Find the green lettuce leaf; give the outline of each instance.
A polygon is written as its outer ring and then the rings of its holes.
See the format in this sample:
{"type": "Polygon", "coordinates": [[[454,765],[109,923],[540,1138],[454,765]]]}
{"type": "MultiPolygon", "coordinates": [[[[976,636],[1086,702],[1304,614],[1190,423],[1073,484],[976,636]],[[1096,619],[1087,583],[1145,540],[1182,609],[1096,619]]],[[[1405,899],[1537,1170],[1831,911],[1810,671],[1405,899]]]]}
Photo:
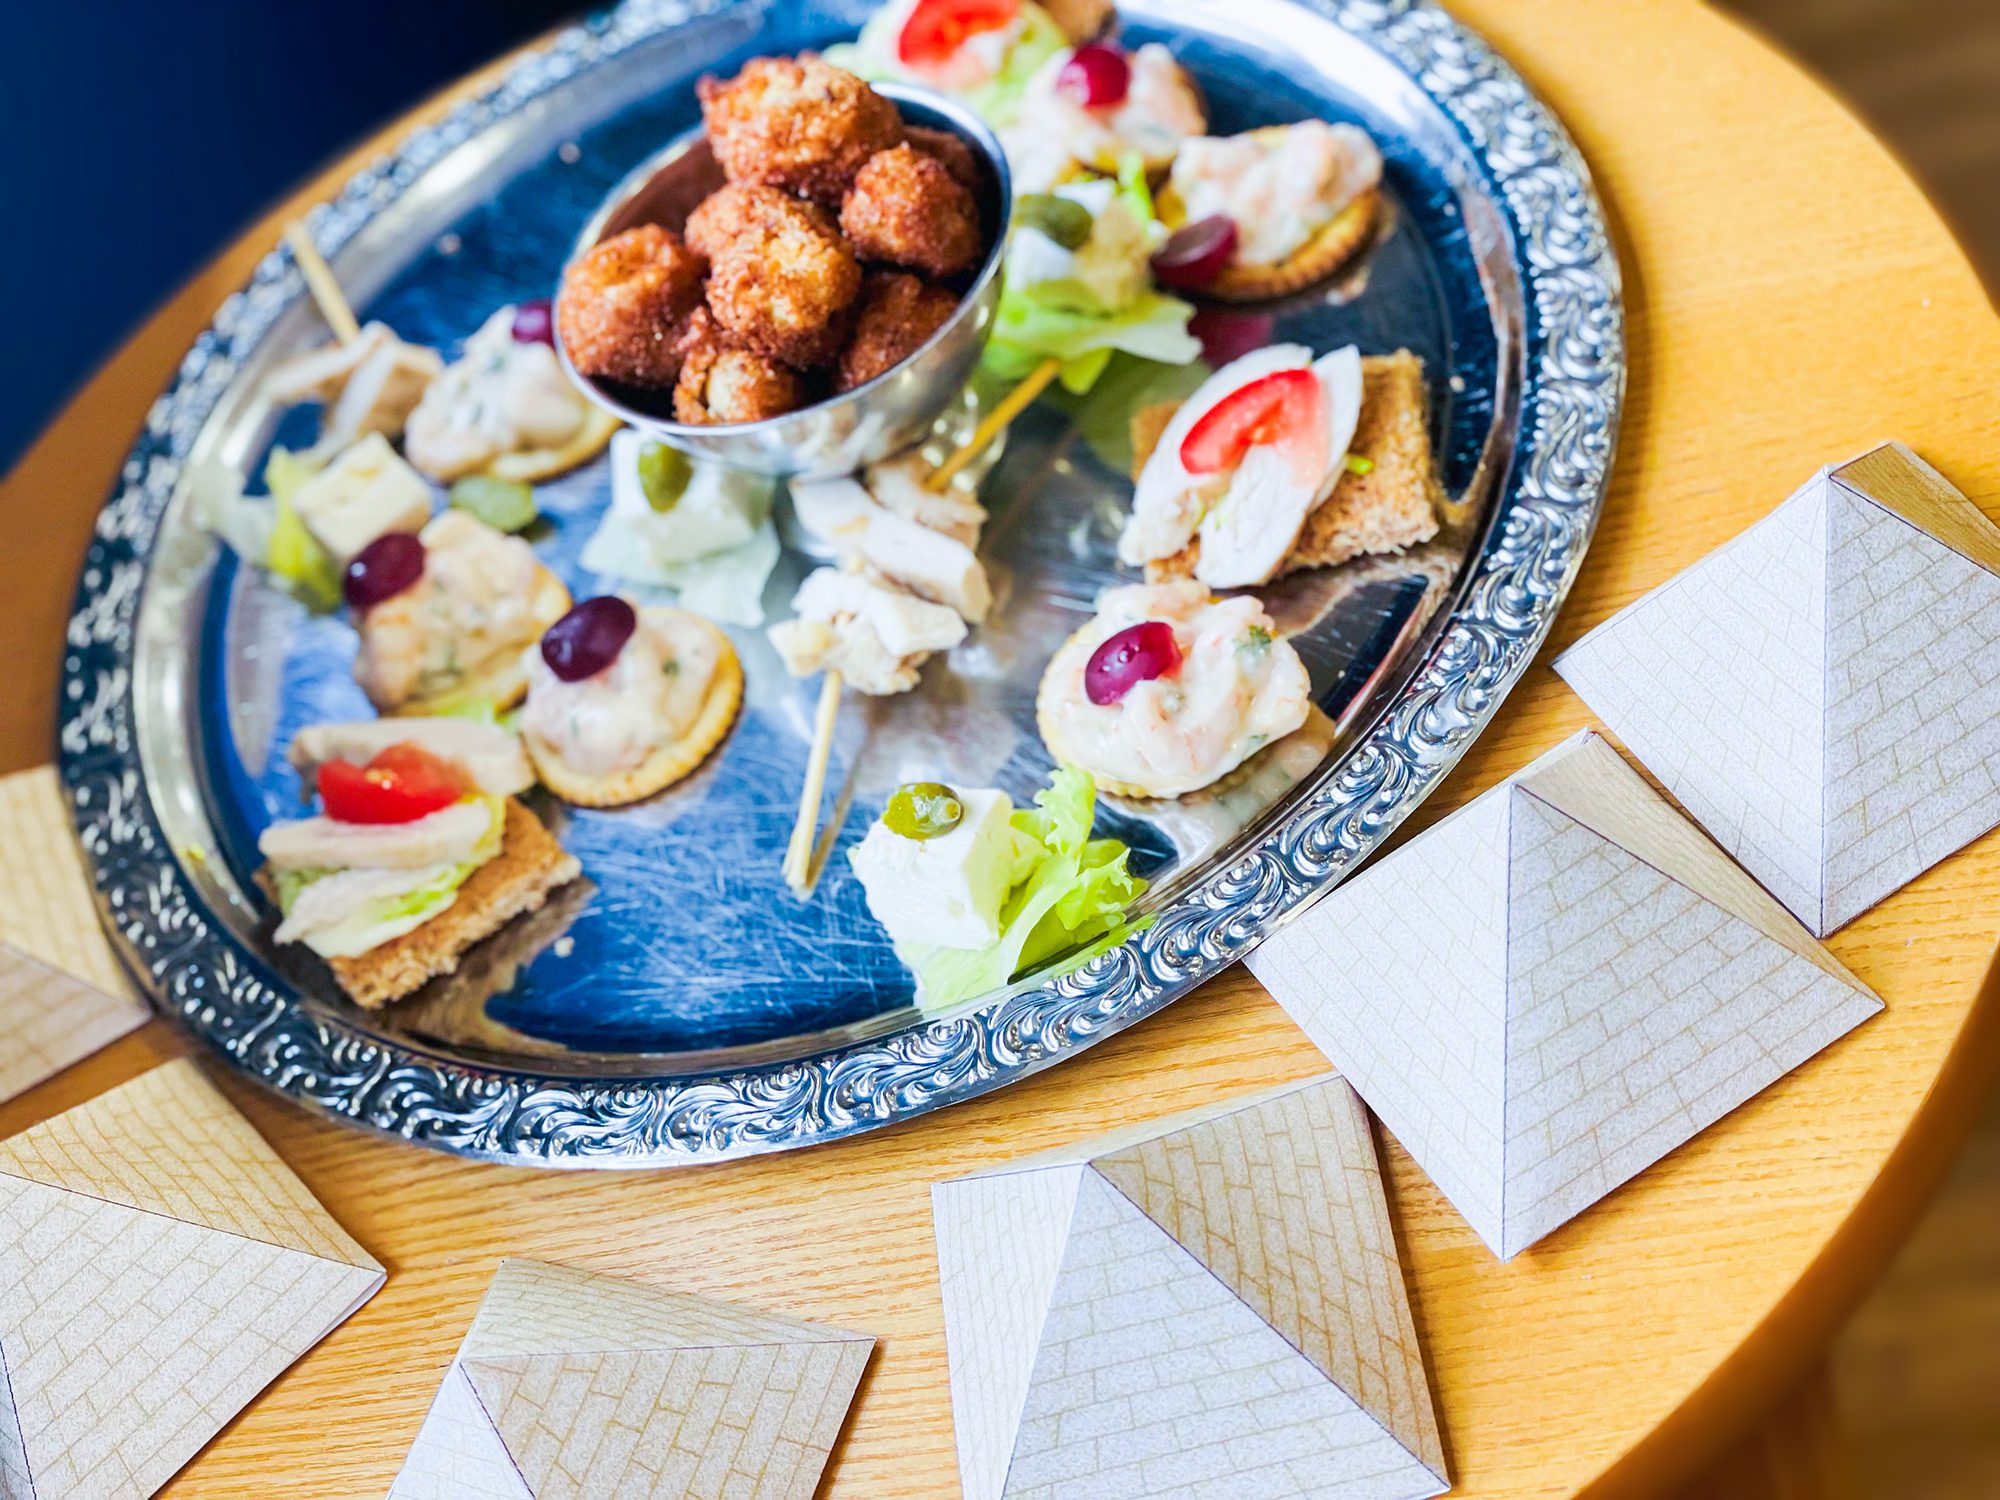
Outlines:
{"type": "Polygon", "coordinates": [[[984,949],[906,948],[900,953],[919,978],[919,1006],[929,1014],[1000,988],[1016,975],[1061,958],[1065,973],[1134,931],[1125,914],[1146,888],[1146,882],[1127,869],[1129,850],[1117,839],[1090,839],[1096,796],[1088,773],[1067,766],[1058,768],[1031,808],[1017,810],[1011,818],[1017,841],[1011,893],[1001,909],[998,941],[984,949]]]}
{"type": "MultiPolygon", "coordinates": [[[[342,922],[311,933],[303,939],[308,946],[326,956],[358,956],[415,929],[454,903],[458,890],[473,873],[498,855],[504,835],[505,807],[502,797],[480,796],[491,812],[490,826],[466,862],[453,866],[411,890],[368,903],[342,922]]],[[[314,881],[338,873],[334,868],[274,871],[281,912],[289,914],[300,893],[314,881]]]]}
{"type": "Polygon", "coordinates": [[[275,448],[267,461],[263,475],[275,508],[266,561],[271,571],[291,584],[310,607],[323,610],[335,608],[341,600],[341,575],[333,559],[312,536],[293,508],[293,498],[300,487],[318,471],[318,464],[285,448],[275,448]]]}
{"type": "Polygon", "coordinates": [[[427,707],[425,716],[463,719],[512,732],[517,728],[520,712],[518,708],[502,712],[493,699],[481,697],[463,697],[427,707]]]}
{"type": "Polygon", "coordinates": [[[1003,296],[997,309],[993,335],[984,357],[987,369],[1003,379],[1020,380],[1049,357],[1063,361],[1061,380],[1064,388],[1078,395],[1090,389],[1117,351],[1168,365],[1188,364],[1200,356],[1200,343],[1187,330],[1193,308],[1182,300],[1150,290],[1117,312],[1075,305],[1073,282],[1043,282],[1003,296]]]}

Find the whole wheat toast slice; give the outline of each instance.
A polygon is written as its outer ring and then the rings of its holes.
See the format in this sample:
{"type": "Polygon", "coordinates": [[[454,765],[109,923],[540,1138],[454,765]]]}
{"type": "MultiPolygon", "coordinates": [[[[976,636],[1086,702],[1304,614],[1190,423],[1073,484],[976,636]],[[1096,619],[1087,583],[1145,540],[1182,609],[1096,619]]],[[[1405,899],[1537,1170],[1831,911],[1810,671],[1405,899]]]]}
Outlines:
{"type": "MultiPolygon", "coordinates": [[[[1328,499],[1307,517],[1296,543],[1274,576],[1341,563],[1358,556],[1393,553],[1428,540],[1437,533],[1437,484],[1430,441],[1422,361],[1407,349],[1388,355],[1363,357],[1363,401],[1350,453],[1373,463],[1367,474],[1344,471],[1328,499]]],[[[1139,409],[1130,420],[1136,480],[1178,408],[1178,403],[1160,403],[1139,409]]],[[[1178,553],[1145,565],[1149,583],[1192,578],[1201,543],[1197,537],[1178,553]]]]}
{"type": "MultiPolygon", "coordinates": [[[[500,853],[479,868],[459,887],[454,903],[421,926],[361,955],[324,960],[353,1001],[365,1008],[378,1008],[414,992],[431,978],[454,972],[463,954],[520,914],[540,908],[551,893],[582,873],[579,864],[519,800],[507,799],[500,853]]],[[[259,873],[259,883],[270,889],[267,871],[259,873]]]]}

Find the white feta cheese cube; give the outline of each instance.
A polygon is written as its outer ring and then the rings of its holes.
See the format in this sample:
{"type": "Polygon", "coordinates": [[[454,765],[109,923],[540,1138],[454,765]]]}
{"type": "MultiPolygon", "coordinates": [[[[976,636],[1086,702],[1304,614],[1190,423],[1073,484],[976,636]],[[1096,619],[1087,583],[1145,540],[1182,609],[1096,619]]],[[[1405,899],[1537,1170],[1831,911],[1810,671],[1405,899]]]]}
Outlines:
{"type": "Polygon", "coordinates": [[[347,448],[299,488],[291,502],[305,528],[342,568],[378,537],[394,531],[418,532],[430,518],[434,492],[422,477],[397,454],[384,435],[372,432],[347,448]]]}
{"type": "Polygon", "coordinates": [[[774,487],[770,479],[696,462],[684,493],[669,511],[657,512],[649,505],[639,474],[639,456],[652,440],[628,428],[615,434],[611,441],[612,509],[643,542],[652,561],[662,565],[694,560],[737,547],[750,540],[769,516],[774,487]]]}
{"type": "Polygon", "coordinates": [[[1009,821],[1014,806],[1007,794],[997,789],[953,789],[965,810],[959,825],[927,841],[903,837],[878,820],[848,857],[862,884],[870,911],[899,946],[978,949],[997,941],[1016,837],[1009,821]]]}

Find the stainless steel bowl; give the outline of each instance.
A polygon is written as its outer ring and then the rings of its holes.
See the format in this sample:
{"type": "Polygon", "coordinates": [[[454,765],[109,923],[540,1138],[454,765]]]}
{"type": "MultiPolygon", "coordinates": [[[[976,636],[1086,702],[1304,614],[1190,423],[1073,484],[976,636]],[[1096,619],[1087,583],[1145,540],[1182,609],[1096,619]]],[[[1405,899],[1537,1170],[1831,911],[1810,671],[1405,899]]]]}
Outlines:
{"type": "MultiPolygon", "coordinates": [[[[1013,198],[1004,151],[990,129],[965,107],[927,90],[883,83],[875,89],[893,101],[911,123],[949,130],[968,142],[987,167],[979,204],[990,247],[954,313],[930,339],[901,364],[860,387],[784,415],[752,423],[700,425],[682,423],[644,404],[646,394],[579,373],[557,337],[557,351],[567,375],[589,399],[622,421],[698,459],[777,477],[819,478],[848,473],[908,446],[923,436],[971,378],[992,325],[1013,198]]],[[[646,222],[681,231],[689,212],[724,181],[701,126],[639,164],[612,192],[584,227],[571,256],[572,261],[609,236],[646,222]]],[[[660,392],[663,408],[671,393],[660,392]]]]}

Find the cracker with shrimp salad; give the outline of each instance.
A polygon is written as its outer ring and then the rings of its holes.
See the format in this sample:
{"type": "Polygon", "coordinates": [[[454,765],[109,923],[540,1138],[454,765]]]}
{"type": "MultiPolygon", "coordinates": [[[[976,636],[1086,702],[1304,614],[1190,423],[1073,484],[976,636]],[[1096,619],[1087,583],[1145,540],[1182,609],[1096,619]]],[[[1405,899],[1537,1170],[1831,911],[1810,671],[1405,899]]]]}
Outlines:
{"type": "MultiPolygon", "coordinates": [[[[1438,531],[1438,488],[1429,433],[1428,407],[1421,359],[1407,349],[1390,354],[1364,357],[1362,407],[1349,454],[1372,465],[1366,474],[1344,469],[1328,499],[1307,516],[1298,538],[1273,577],[1307,569],[1332,566],[1360,556],[1394,553],[1430,540],[1438,531]]],[[[1159,403],[1139,409],[1130,420],[1136,480],[1179,407],[1177,403],[1159,403]]],[[[1178,553],[1146,564],[1146,580],[1154,583],[1193,577],[1201,543],[1198,536],[1178,553]]]]}
{"type": "Polygon", "coordinates": [[[740,710],[744,678],[739,658],[726,637],[710,623],[702,621],[722,644],[716,670],[693,723],[681,737],[656,749],[637,768],[607,776],[586,776],[567,767],[551,747],[531,730],[524,730],[523,742],[542,784],[563,801],[579,807],[604,808],[626,805],[654,795],[690,775],[726,737],[740,710]]]}

